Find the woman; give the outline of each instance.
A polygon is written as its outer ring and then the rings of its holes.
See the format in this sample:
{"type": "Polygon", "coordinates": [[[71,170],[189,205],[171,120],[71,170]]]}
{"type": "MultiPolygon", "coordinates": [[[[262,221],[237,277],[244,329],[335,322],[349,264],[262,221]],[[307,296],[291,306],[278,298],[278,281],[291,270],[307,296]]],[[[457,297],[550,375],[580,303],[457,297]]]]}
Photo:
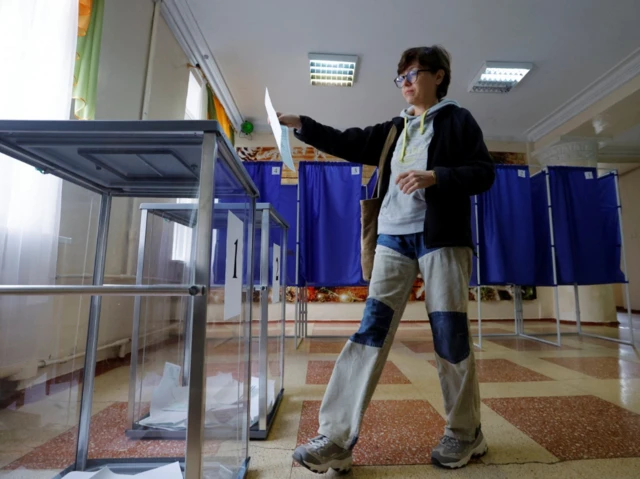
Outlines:
{"type": "Polygon", "coordinates": [[[403,52],[395,81],[409,105],[396,119],[364,129],[354,128],[341,132],[304,116],[278,115],[281,124],[294,128],[296,137],[315,148],[351,162],[377,166],[385,145],[392,141],[381,175],[380,196],[384,198],[378,218],[378,237],[367,302],[359,331],[350,338],[338,359],[321,407],[319,436],[295,450],[293,457],[299,464],[315,472],[323,473],[329,470],[348,471],[352,464],[352,450],[357,442],[362,418],[378,382],[418,271],[425,281],[426,307],[432,332],[447,421],[444,436],[432,452],[432,462],[447,468],[463,467],[474,457],[486,454],[487,445],[480,429],[480,397],[467,312],[468,294],[472,256],[470,197],[488,190],[494,181],[494,167],[479,127],[469,112],[445,98],[451,78],[450,55],[440,46],[413,48],[403,52]]]}

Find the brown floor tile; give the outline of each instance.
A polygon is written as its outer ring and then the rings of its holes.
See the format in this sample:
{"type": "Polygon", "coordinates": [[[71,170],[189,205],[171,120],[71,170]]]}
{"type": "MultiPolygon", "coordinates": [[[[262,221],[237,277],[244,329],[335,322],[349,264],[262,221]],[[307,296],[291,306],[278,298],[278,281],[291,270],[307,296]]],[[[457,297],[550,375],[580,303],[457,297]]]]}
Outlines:
{"type": "MultiPolygon", "coordinates": [[[[413,400],[389,401],[381,401],[373,400],[364,417],[359,441],[354,450],[354,465],[401,465],[430,464],[430,450],[437,444],[445,426],[444,420],[427,401],[413,400]]],[[[317,435],[320,401],[304,401],[298,434],[298,445],[317,435]]]]}
{"type": "Polygon", "coordinates": [[[500,398],[486,399],[483,402],[558,458],[564,460],[635,457],[640,456],[640,443],[636,440],[640,432],[640,415],[634,413],[594,396],[567,396],[557,397],[500,398]]]}
{"type": "MultiPolygon", "coordinates": [[[[332,374],[335,365],[335,361],[309,361],[308,366],[306,384],[315,385],[324,385],[328,384],[332,374]]],[[[388,361],[385,365],[380,379],[379,384],[412,384],[409,380],[399,369],[393,362],[388,361]]]]}
{"type": "MultiPolygon", "coordinates": [[[[517,351],[547,351],[570,350],[575,350],[576,348],[566,345],[562,345],[559,349],[559,347],[532,340],[521,338],[487,338],[486,341],[517,351]]],[[[550,340],[555,340],[555,336],[554,338],[544,338],[550,340]]]]}
{"type": "MultiPolygon", "coordinates": [[[[182,457],[185,453],[185,441],[135,440],[128,439],[124,434],[127,427],[127,403],[116,403],[97,414],[92,419],[89,450],[89,459],[116,458],[182,457]]],[[[6,467],[7,471],[21,468],[37,470],[42,469],[63,469],[70,465],[75,459],[75,452],[77,437],[77,428],[73,428],[68,431],[49,441],[6,467]]],[[[205,447],[207,454],[215,454],[220,445],[207,440],[205,447]]]]}
{"type": "Polygon", "coordinates": [[[310,342],[310,354],[339,354],[342,350],[347,341],[346,339],[330,340],[325,340],[312,339],[310,342]]]}
{"type": "MultiPolygon", "coordinates": [[[[483,326],[482,330],[483,336],[486,334],[514,334],[514,328],[509,329],[507,328],[491,327],[483,326]]],[[[478,335],[478,328],[472,326],[471,331],[473,335],[478,335]]]]}
{"type": "Polygon", "coordinates": [[[627,379],[640,378],[640,363],[636,363],[612,357],[580,357],[576,358],[543,358],[545,360],[572,370],[600,379],[627,379]]]}
{"type": "MultiPolygon", "coordinates": [[[[510,382],[523,382],[546,381],[552,381],[553,379],[543,375],[505,359],[476,359],[476,364],[479,383],[510,382]]],[[[432,360],[428,362],[436,368],[436,361],[432,360]]]]}
{"type": "Polygon", "coordinates": [[[400,342],[415,353],[434,353],[434,345],[433,341],[427,340],[406,340],[400,342]]]}
{"type": "Polygon", "coordinates": [[[615,342],[597,338],[585,337],[586,336],[582,336],[575,338],[578,342],[596,345],[604,347],[611,349],[627,351],[625,350],[632,350],[631,346],[626,345],[615,342]]]}
{"type": "MultiPolygon", "coordinates": [[[[433,340],[404,340],[400,342],[415,353],[419,354],[424,353],[431,353],[435,352],[433,340]]],[[[476,346],[474,349],[477,351],[479,350],[476,346]]]]}

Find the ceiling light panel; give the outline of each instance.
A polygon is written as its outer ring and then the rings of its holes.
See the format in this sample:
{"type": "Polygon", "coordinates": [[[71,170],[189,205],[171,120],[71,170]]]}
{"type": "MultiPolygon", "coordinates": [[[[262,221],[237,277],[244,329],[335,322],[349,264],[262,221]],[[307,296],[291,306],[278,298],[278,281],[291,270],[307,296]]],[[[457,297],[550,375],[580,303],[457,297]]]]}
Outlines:
{"type": "Polygon", "coordinates": [[[485,62],[482,68],[477,74],[469,87],[469,91],[475,93],[508,93],[521,82],[524,77],[530,72],[533,67],[531,63],[490,62],[489,62],[485,62]]]}
{"type": "Polygon", "coordinates": [[[321,54],[309,54],[310,82],[312,86],[338,86],[349,87],[353,86],[358,58],[357,56],[349,55],[321,54]]]}

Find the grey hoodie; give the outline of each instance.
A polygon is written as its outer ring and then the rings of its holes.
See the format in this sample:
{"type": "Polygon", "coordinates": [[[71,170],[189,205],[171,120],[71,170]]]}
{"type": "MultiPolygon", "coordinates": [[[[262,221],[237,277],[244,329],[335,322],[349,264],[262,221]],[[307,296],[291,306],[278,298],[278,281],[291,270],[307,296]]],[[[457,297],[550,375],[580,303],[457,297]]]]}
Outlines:
{"type": "Polygon", "coordinates": [[[425,171],[427,167],[428,149],[434,133],[433,122],[438,111],[447,105],[457,105],[456,101],[444,99],[422,115],[418,116],[413,115],[413,106],[402,111],[401,115],[405,120],[405,127],[396,144],[391,163],[391,174],[389,187],[383,201],[378,221],[378,234],[399,235],[418,233],[423,233],[426,208],[424,189],[418,190],[408,195],[402,192],[396,183],[397,176],[406,171],[414,170],[425,171]]]}

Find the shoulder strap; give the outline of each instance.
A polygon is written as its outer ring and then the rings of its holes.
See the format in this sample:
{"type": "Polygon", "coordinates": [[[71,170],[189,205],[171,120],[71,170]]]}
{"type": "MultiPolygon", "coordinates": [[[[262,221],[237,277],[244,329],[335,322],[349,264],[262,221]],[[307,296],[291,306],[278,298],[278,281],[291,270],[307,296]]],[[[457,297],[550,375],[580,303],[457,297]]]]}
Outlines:
{"type": "Polygon", "coordinates": [[[382,178],[383,173],[386,160],[390,149],[395,139],[397,132],[397,128],[395,124],[393,124],[385,142],[383,147],[379,161],[378,171],[378,175],[376,183],[376,197],[379,197],[380,193],[382,178]]]}

